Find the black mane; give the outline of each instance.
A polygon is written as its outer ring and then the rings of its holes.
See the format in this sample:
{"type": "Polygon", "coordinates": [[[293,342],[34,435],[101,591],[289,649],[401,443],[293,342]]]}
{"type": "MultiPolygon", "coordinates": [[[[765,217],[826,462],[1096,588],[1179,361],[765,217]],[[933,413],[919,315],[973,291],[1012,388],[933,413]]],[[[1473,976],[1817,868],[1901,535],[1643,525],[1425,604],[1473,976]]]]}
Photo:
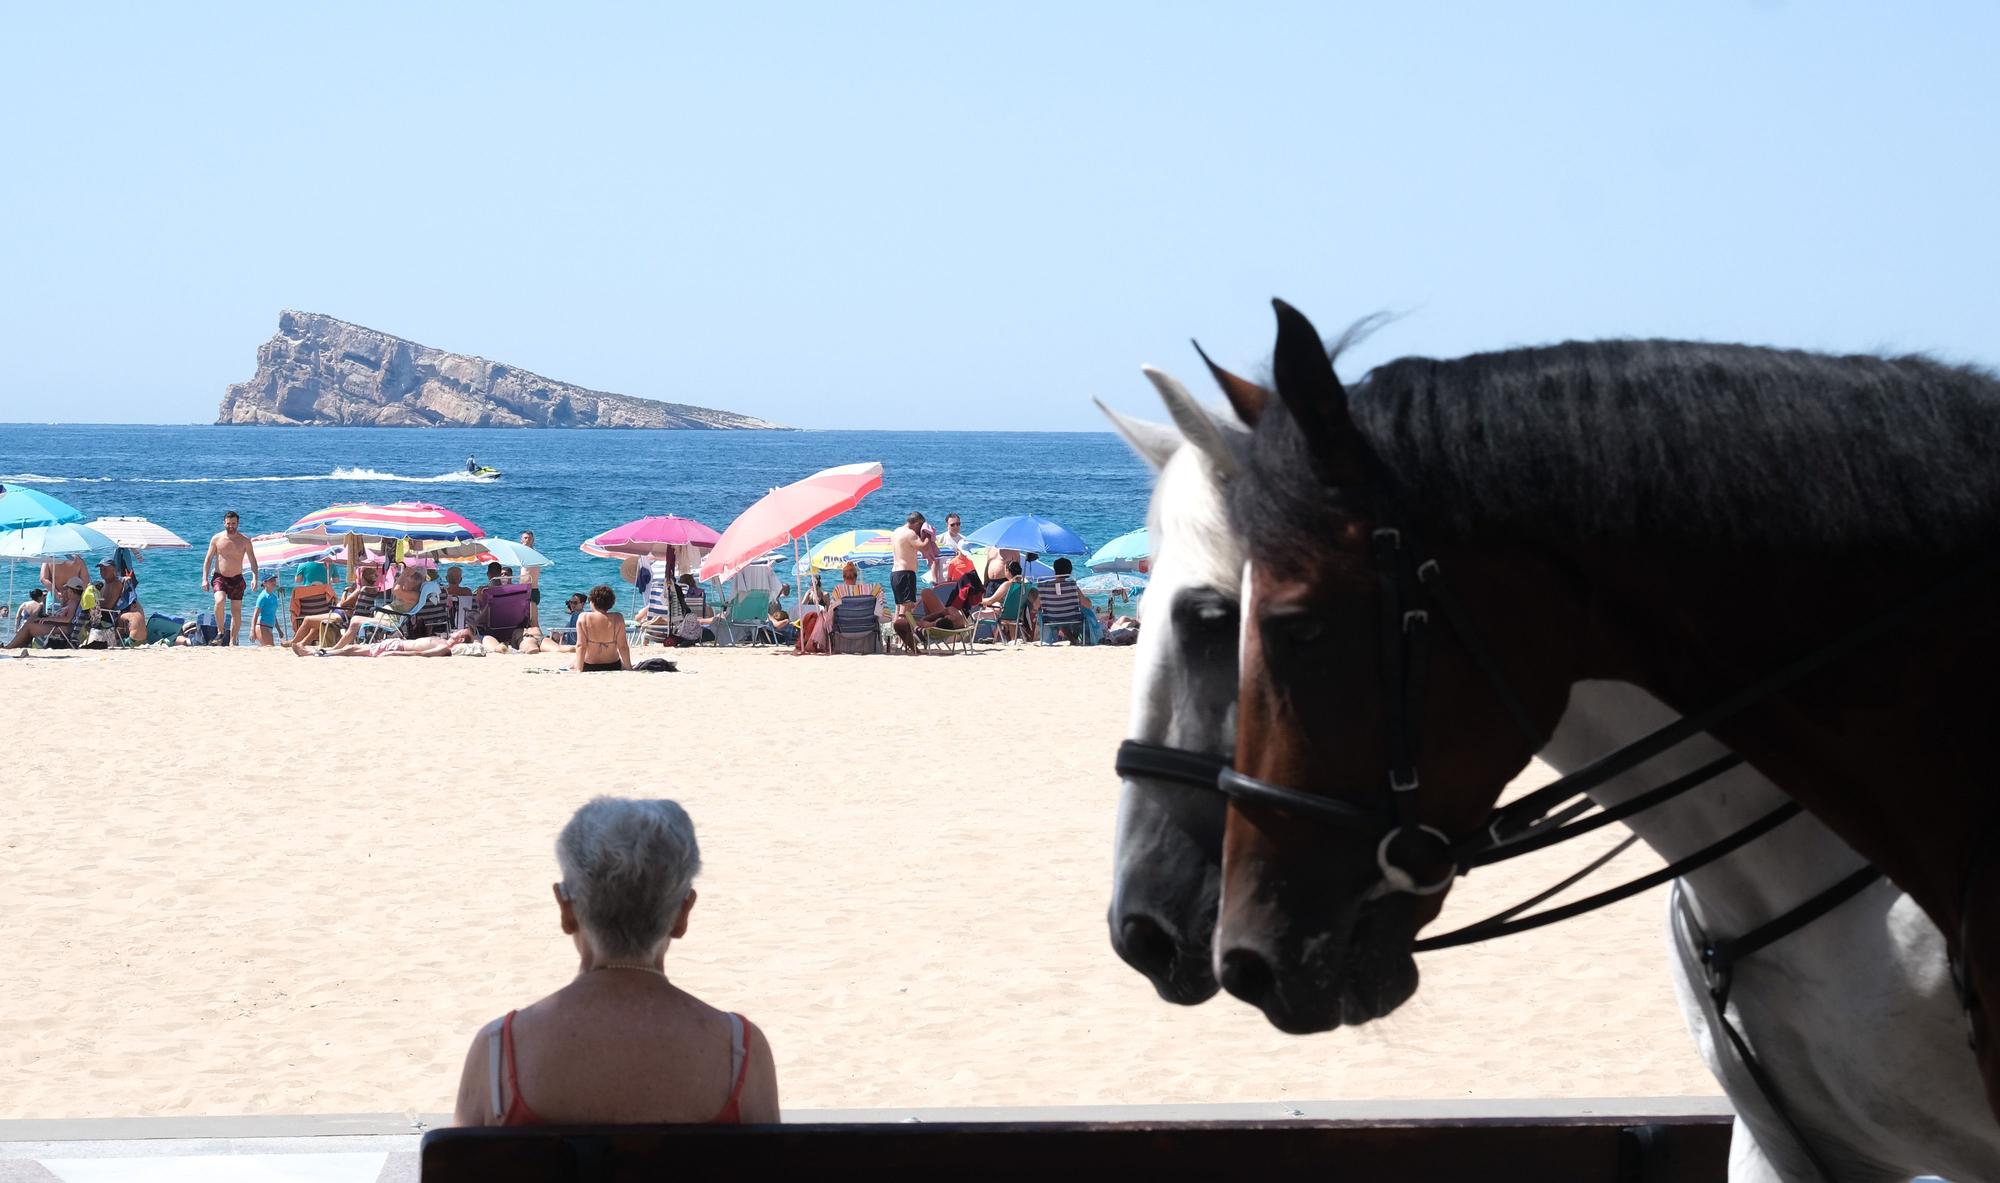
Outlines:
{"type": "MultiPolygon", "coordinates": [[[[1740,345],[1651,340],[1606,340],[1478,354],[1454,360],[1404,358],[1380,366],[1349,390],[1350,415],[1396,484],[1393,494],[1409,524],[1436,536],[1531,540],[1545,543],[1630,542],[1765,551],[1968,551],[2000,543],[2000,379],[1982,369],[1920,357],[1841,356],[1740,345]]],[[[1259,544],[1292,545],[1323,538],[1329,492],[1313,478],[1299,431],[1275,398],[1257,430],[1251,458],[1255,479],[1238,483],[1232,509],[1259,544]]]]}

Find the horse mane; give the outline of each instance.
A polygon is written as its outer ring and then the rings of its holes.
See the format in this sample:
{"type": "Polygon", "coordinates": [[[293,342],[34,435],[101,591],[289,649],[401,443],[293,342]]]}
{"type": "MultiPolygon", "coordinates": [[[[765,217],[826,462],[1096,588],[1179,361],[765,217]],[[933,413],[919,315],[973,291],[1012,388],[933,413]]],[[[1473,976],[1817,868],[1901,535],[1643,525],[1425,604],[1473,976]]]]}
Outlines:
{"type": "MultiPolygon", "coordinates": [[[[1905,552],[1959,552],[1992,545],[2000,534],[2000,379],[1983,369],[1914,356],[1835,355],[1742,345],[1661,340],[1602,340],[1484,353],[1451,360],[1408,357],[1379,366],[1348,391],[1349,414],[1395,485],[1390,492],[1408,524],[1437,537],[1504,536],[1550,544],[1639,542],[1745,551],[1850,552],[1873,547],[1905,552]]],[[[1260,540],[1289,546],[1325,537],[1325,515],[1368,490],[1329,491],[1313,477],[1302,435],[1275,399],[1256,432],[1244,494],[1231,499],[1240,526],[1260,540]]]]}

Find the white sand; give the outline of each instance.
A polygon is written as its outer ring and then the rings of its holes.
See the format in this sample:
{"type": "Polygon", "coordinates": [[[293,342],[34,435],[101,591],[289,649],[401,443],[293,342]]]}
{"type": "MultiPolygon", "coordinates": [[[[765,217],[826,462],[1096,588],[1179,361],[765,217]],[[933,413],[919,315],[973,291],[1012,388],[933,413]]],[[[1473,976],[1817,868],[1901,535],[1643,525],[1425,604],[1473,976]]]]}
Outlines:
{"type": "MultiPolygon", "coordinates": [[[[1226,995],[1196,1009],[1169,1006],[1111,952],[1104,927],[1117,782],[1108,767],[1126,716],[1131,651],[1062,649],[933,658],[794,659],[762,650],[693,650],[679,675],[530,674],[540,659],[308,660],[280,652],[149,652],[0,661],[13,752],[0,796],[7,893],[0,913],[0,1117],[448,1111],[467,1041],[482,1022],[559,986],[575,967],[550,899],[553,836],[573,808],[595,792],[673,795],[696,819],[707,865],[690,934],[669,956],[669,973],[707,1000],[751,1015],[773,1039],[787,1107],[1079,1104],[1394,1097],[1632,1096],[1716,1092],[1685,1034],[1666,981],[1662,894],[1504,943],[1426,957],[1422,992],[1398,1014],[1364,1029],[1293,1039],[1226,995]]],[[[1469,919],[1532,892],[1616,839],[1610,830],[1561,853],[1483,872],[1454,891],[1444,923],[1469,919]]],[[[1612,868],[1627,875],[1655,864],[1634,853],[1612,868]]]]}

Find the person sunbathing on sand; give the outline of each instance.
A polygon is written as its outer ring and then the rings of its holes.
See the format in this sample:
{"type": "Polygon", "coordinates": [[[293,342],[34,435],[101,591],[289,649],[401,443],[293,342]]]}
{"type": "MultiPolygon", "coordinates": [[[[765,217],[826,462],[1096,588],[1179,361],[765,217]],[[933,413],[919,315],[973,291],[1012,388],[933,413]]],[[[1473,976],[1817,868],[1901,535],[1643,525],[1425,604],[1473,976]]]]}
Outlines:
{"type": "Polygon", "coordinates": [[[773,1052],[760,1031],[741,1015],[718,1010],[671,983],[663,967],[669,946],[687,933],[700,857],[692,822],[675,801],[597,797],[577,811],[556,839],[556,858],[563,878],[553,886],[559,924],[579,953],[576,978],[553,993],[482,1027],[465,1057],[454,1120],[464,1126],[594,1123],[776,1123],[781,1113],[773,1052]]]}
{"type": "Polygon", "coordinates": [[[494,638],[476,639],[472,629],[461,629],[446,635],[412,639],[398,637],[366,644],[349,642],[332,648],[315,649],[298,640],[288,647],[297,655],[331,657],[383,657],[390,656],[435,657],[463,656],[506,651],[506,647],[494,638]]]}

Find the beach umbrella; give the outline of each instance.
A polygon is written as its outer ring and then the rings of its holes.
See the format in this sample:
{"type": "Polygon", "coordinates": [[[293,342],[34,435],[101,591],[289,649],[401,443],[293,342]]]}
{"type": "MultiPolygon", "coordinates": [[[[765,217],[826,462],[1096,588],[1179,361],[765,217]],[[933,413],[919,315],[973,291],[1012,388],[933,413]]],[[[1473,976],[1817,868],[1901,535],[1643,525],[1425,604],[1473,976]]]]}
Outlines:
{"type": "Polygon", "coordinates": [[[297,543],[289,540],[285,534],[272,533],[251,538],[253,552],[259,571],[274,571],[304,562],[324,559],[339,552],[340,547],[327,543],[297,543]]]}
{"type": "Polygon", "coordinates": [[[510,540],[495,537],[464,541],[441,547],[430,547],[421,552],[423,558],[442,558],[455,559],[471,565],[482,566],[494,562],[520,569],[552,567],[552,561],[538,550],[510,540]]]}
{"type": "Polygon", "coordinates": [[[1148,530],[1142,527],[1118,537],[1101,547],[1086,560],[1085,565],[1099,573],[1137,572],[1143,574],[1150,569],[1151,550],[1148,530]]]}
{"type": "Polygon", "coordinates": [[[643,517],[605,531],[585,541],[579,549],[595,557],[607,558],[650,554],[656,545],[711,548],[721,539],[715,530],[697,520],[669,515],[643,517]]]}
{"type": "Polygon", "coordinates": [[[39,525],[0,532],[0,557],[15,559],[44,559],[76,554],[98,553],[115,550],[118,544],[111,538],[97,530],[77,522],[50,525],[39,525]]]}
{"type": "Polygon", "coordinates": [[[776,547],[793,544],[796,558],[796,544],[812,528],[858,505],[865,496],[881,487],[884,472],[880,463],[868,462],[830,468],[771,491],[732,521],[698,571],[699,579],[725,578],[751,560],[776,547]]]}
{"type": "Polygon", "coordinates": [[[28,527],[49,526],[81,522],[83,515],[78,510],[59,499],[29,488],[13,486],[0,493],[0,530],[10,531],[28,527]]]}
{"type": "Polygon", "coordinates": [[[819,571],[837,568],[848,562],[860,564],[888,561],[891,557],[888,531],[876,529],[858,529],[841,532],[814,545],[809,553],[809,568],[819,571]]]}
{"type": "Polygon", "coordinates": [[[985,547],[1058,555],[1086,555],[1090,548],[1081,538],[1057,522],[1036,515],[1026,514],[1000,518],[967,535],[967,541],[985,547]]]}
{"type": "Polygon", "coordinates": [[[444,507],[424,502],[396,502],[386,505],[352,504],[332,506],[302,517],[285,532],[296,541],[331,540],[332,536],[351,533],[372,538],[406,538],[455,541],[483,537],[485,532],[476,524],[444,507]]]}
{"type": "Polygon", "coordinates": [[[152,549],[186,549],[191,545],[168,529],[143,517],[133,516],[111,516],[97,519],[86,524],[116,541],[117,546],[137,551],[152,549]]]}

